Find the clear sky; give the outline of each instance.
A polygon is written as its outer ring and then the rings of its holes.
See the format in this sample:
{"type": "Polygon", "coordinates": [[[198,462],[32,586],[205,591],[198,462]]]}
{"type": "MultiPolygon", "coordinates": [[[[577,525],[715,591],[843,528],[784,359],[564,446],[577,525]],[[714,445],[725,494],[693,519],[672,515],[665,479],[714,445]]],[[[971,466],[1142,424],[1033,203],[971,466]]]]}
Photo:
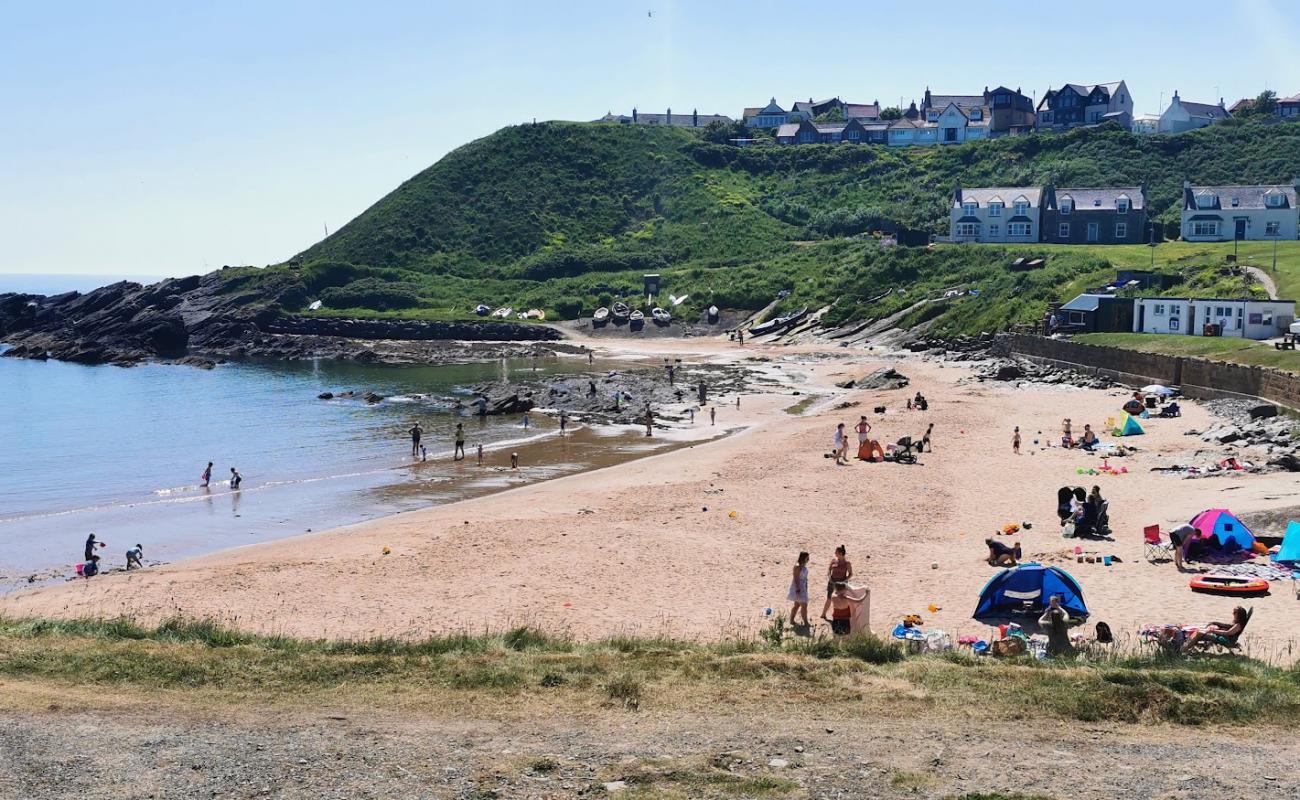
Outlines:
{"type": "Polygon", "coordinates": [[[1127,80],[1139,113],[1156,112],[1176,88],[1185,99],[1209,102],[1254,95],[1267,86],[1284,95],[1300,93],[1300,3],[1262,0],[1056,3],[802,3],[759,0],[700,2],[573,0],[569,2],[237,2],[39,2],[0,0],[0,273],[188,274],[229,264],[265,264],[284,260],[346,222],[404,180],[459,145],[509,124],[539,119],[587,119],[632,109],[738,114],[747,105],[836,96],[852,101],[906,102],[923,92],[974,93],[1001,83],[1039,96],[1052,85],[1127,80]]]}

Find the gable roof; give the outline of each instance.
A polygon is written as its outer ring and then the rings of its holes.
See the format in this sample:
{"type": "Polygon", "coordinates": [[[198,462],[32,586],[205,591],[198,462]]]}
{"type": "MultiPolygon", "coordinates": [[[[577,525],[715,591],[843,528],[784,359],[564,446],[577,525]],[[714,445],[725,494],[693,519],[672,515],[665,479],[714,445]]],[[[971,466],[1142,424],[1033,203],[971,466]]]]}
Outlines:
{"type": "Polygon", "coordinates": [[[1118,198],[1122,195],[1126,195],[1130,201],[1131,210],[1144,210],[1145,200],[1141,187],[1105,187],[1101,188],[1079,187],[1056,187],[1055,192],[1055,202],[1050,204],[1051,208],[1059,207],[1059,201],[1068,195],[1074,202],[1074,207],[1076,211],[1099,210],[1115,210],[1118,198]]]}
{"type": "Polygon", "coordinates": [[[1184,192],[1184,210],[1190,211],[1246,209],[1266,209],[1265,196],[1271,193],[1280,193],[1285,198],[1283,208],[1295,209],[1297,205],[1297,194],[1295,185],[1266,185],[1244,186],[1223,185],[1217,186],[1195,186],[1187,185],[1184,192]],[[1198,208],[1195,197],[1208,193],[1215,195],[1215,203],[1207,209],[1198,208]],[[1239,205],[1233,206],[1231,201],[1235,198],[1239,205]]]}
{"type": "Polygon", "coordinates": [[[1286,103],[1287,104],[1300,104],[1300,93],[1292,96],[1284,98],[1278,98],[1277,101],[1280,104],[1286,103]]]}
{"type": "Polygon", "coordinates": [[[772,98],[769,103],[760,110],[759,113],[770,114],[786,113],[784,109],[783,109],[776,103],[775,98],[772,98]]]}
{"type": "MultiPolygon", "coordinates": [[[[1031,207],[1037,207],[1041,205],[1042,187],[984,187],[968,188],[962,187],[962,202],[975,201],[982,207],[987,206],[988,202],[994,199],[1001,199],[1009,206],[1013,205],[1019,197],[1024,196],[1030,203],[1031,207]]],[[[953,207],[960,207],[961,203],[957,203],[954,198],[953,207]]]]}
{"type": "Polygon", "coordinates": [[[846,118],[850,119],[857,118],[878,119],[881,110],[878,103],[868,104],[858,104],[846,103],[844,107],[844,111],[846,118]]]}
{"type": "Polygon", "coordinates": [[[1179,98],[1180,105],[1184,109],[1192,116],[1209,118],[1213,119],[1218,118],[1227,118],[1230,116],[1224,107],[1219,105],[1184,101],[1179,98]]]}
{"type": "Polygon", "coordinates": [[[779,126],[776,133],[776,137],[793,137],[797,134],[803,122],[787,122],[779,126]]]}

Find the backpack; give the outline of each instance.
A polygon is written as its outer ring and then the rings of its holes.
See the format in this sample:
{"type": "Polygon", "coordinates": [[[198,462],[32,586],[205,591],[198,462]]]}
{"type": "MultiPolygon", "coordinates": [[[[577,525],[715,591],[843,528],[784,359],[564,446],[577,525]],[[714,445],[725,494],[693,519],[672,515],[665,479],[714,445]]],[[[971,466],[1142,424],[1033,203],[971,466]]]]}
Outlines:
{"type": "Polygon", "coordinates": [[[1103,621],[1096,623],[1096,640],[1100,643],[1112,643],[1114,639],[1109,625],[1103,621]]]}

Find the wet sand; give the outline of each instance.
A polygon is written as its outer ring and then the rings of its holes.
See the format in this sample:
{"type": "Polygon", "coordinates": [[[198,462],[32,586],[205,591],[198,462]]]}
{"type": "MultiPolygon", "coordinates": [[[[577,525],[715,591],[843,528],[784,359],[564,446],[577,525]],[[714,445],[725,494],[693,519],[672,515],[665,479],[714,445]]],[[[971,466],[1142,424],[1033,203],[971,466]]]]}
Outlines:
{"type": "MultiPolygon", "coordinates": [[[[872,627],[886,632],[902,614],[919,613],[931,624],[956,634],[986,631],[970,619],[980,588],[995,571],[985,564],[983,539],[1010,522],[1034,524],[1018,535],[1027,556],[1064,565],[1081,583],[1094,620],[1106,620],[1122,639],[1147,622],[1198,622],[1229,617],[1235,599],[1192,593],[1172,564],[1144,561],[1140,530],[1149,523],[1168,529],[1207,507],[1228,506],[1241,514],[1293,505],[1294,476],[1284,473],[1187,480],[1150,470],[1204,447],[1184,430],[1206,425],[1208,413],[1188,402],[1182,420],[1151,420],[1122,476],[1079,477],[1075,470],[1101,463],[1085,453],[1045,447],[1064,416],[1096,426],[1116,414],[1124,392],[968,383],[968,368],[917,359],[891,363],[913,379],[910,388],[895,391],[839,390],[833,384],[881,365],[879,355],[840,349],[736,347],[723,341],[640,342],[641,351],[689,352],[700,358],[770,358],[765,367],[786,377],[787,389],[744,397],[741,409],[719,405],[719,425],[737,434],[645,458],[630,465],[592,471],[333,531],[246,548],[136,573],[11,595],[0,600],[2,613],[74,616],[127,614],[149,621],[176,614],[222,619],[249,629],[309,636],[421,635],[528,623],[592,638],[625,631],[709,638],[755,631],[766,623],[765,609],[783,611],[793,558],[801,549],[812,552],[812,614],[817,618],[819,580],[835,545],[846,544],[858,578],[872,586],[872,627]],[[824,457],[835,422],[853,423],[865,411],[884,442],[919,433],[934,422],[935,450],[914,466],[855,462],[843,467],[824,457]],[[1061,538],[1054,511],[1058,486],[1098,482],[1110,502],[1114,541],[1094,543],[1061,538]],[[1074,563],[1074,545],[1123,559],[1112,566],[1074,563]],[[927,413],[902,411],[904,399],[919,389],[932,401],[927,413]],[[793,415],[790,385],[819,398],[793,415]],[[1023,455],[1012,455],[1010,441],[1015,424],[1026,432],[1023,455]],[[868,413],[881,403],[891,410],[881,418],[868,413]]],[[[1284,654],[1294,635],[1295,605],[1289,586],[1276,584],[1272,595],[1249,601],[1257,609],[1247,640],[1257,655],[1284,654]]]]}

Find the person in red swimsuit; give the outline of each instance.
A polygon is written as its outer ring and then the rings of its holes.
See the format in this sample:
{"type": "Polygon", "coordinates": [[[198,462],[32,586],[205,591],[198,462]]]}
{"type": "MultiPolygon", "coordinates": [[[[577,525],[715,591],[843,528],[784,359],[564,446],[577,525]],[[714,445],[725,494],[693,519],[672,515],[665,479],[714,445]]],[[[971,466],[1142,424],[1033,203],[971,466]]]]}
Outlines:
{"type": "Polygon", "coordinates": [[[833,607],[831,622],[832,633],[837,637],[850,635],[851,629],[852,607],[847,595],[847,583],[840,582],[834,585],[834,592],[831,600],[833,607]]]}

